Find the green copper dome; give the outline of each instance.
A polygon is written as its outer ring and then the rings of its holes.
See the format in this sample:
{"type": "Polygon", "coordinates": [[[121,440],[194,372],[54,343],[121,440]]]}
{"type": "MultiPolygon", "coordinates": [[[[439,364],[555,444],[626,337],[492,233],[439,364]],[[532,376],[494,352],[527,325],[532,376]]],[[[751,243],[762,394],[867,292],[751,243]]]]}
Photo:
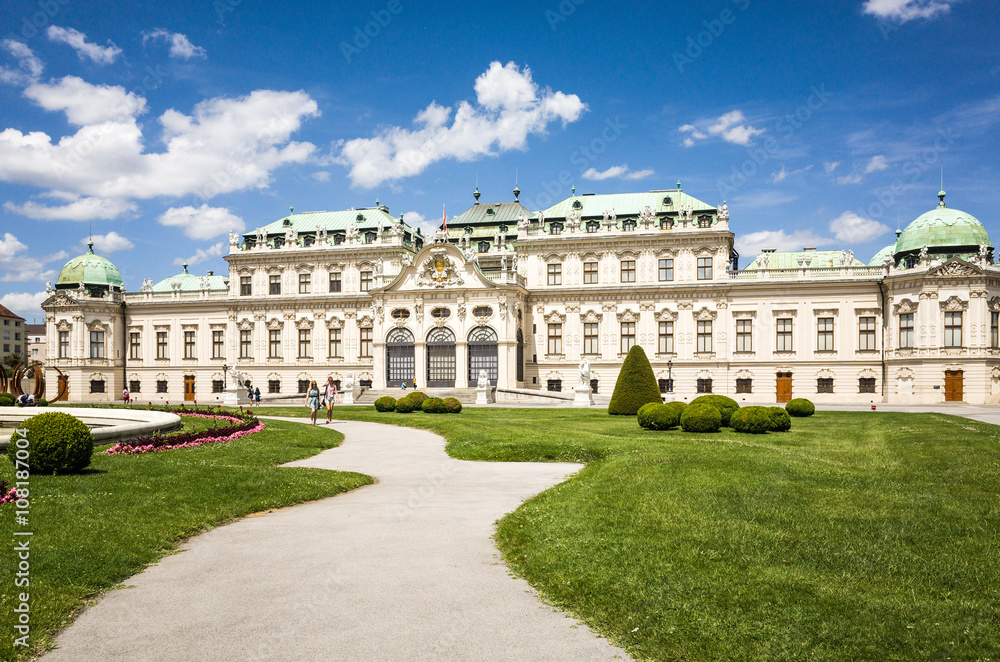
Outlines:
{"type": "Polygon", "coordinates": [[[228,278],[216,275],[210,271],[203,277],[188,273],[188,265],[185,260],[182,273],[164,279],[152,286],[150,291],[154,293],[166,293],[175,291],[186,292],[196,292],[204,290],[211,291],[228,291],[228,278]]]}
{"type": "Polygon", "coordinates": [[[95,254],[93,250],[93,241],[88,243],[89,250],[86,254],[76,257],[67,262],[60,272],[56,287],[62,289],[76,288],[81,282],[86,286],[113,287],[120,290],[122,283],[122,278],[118,269],[108,260],[95,254]]]}
{"type": "Polygon", "coordinates": [[[867,266],[882,266],[884,260],[886,256],[893,257],[897,243],[892,243],[876,253],[868,263],[867,266]]]}
{"type": "Polygon", "coordinates": [[[922,215],[908,225],[898,240],[895,249],[896,254],[912,251],[920,251],[926,244],[930,253],[947,253],[949,248],[954,249],[965,248],[965,251],[954,251],[960,253],[977,252],[980,245],[991,245],[987,231],[980,221],[965,212],[947,207],[944,202],[945,193],[943,189],[939,194],[940,201],[937,208],[922,215]]]}

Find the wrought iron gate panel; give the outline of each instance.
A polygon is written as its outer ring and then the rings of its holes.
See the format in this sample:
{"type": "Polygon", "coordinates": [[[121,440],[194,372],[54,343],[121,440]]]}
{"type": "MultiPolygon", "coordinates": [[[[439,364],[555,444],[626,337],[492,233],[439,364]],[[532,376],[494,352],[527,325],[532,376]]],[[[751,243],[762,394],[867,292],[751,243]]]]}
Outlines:
{"type": "Polygon", "coordinates": [[[478,327],[471,332],[468,337],[468,382],[470,386],[477,384],[480,371],[485,370],[492,386],[496,386],[498,377],[498,345],[496,332],[488,327],[478,327]]]}
{"type": "Polygon", "coordinates": [[[453,332],[445,327],[432,330],[428,335],[426,347],[427,353],[427,370],[426,383],[428,388],[454,388],[456,380],[456,363],[455,336],[453,332]]]}
{"type": "Polygon", "coordinates": [[[386,354],[387,386],[392,387],[404,382],[412,384],[415,377],[415,360],[413,336],[407,329],[395,329],[388,334],[386,342],[386,354]]]}

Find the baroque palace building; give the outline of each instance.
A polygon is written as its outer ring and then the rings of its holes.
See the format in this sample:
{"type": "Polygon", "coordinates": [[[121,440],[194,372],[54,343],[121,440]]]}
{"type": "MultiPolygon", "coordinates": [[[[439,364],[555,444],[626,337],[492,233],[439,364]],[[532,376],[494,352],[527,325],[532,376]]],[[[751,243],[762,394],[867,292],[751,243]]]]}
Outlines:
{"type": "Polygon", "coordinates": [[[574,391],[582,357],[590,362],[593,391],[610,395],[626,352],[636,343],[644,348],[667,399],[688,399],[707,391],[762,405],[804,396],[818,403],[1000,402],[1000,274],[986,230],[977,219],[945,205],[943,190],[937,206],[911,223],[866,265],[846,251],[763,252],[741,270],[726,205],[712,207],[681,190],[626,194],[576,194],[538,213],[514,202],[481,203],[477,188],[474,205],[428,238],[380,205],[346,211],[294,213],[239,237],[230,235],[229,275],[181,273],[127,294],[117,268],[91,251],[68,262],[45,303],[49,397],[61,383],[72,401],[115,401],[126,386],[138,400],[217,402],[235,364],[267,398],[296,397],[311,380],[350,383],[381,389],[416,384],[420,389],[473,387],[485,369],[500,401],[539,391],[574,391]]]}

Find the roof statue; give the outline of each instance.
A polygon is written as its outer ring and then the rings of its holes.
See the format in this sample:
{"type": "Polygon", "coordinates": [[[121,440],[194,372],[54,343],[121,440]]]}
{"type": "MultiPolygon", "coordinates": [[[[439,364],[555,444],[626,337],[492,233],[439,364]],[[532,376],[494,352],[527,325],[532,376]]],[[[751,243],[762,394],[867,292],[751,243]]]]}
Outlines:
{"type": "Polygon", "coordinates": [[[527,230],[530,222],[527,216],[523,213],[517,217],[517,226],[519,231],[523,230],[527,230]]]}
{"type": "Polygon", "coordinates": [[[656,216],[649,205],[646,205],[639,215],[639,222],[643,228],[647,229],[654,225],[656,221],[656,216]]]}
{"type": "Polygon", "coordinates": [[[614,209],[606,209],[603,213],[603,221],[605,226],[609,229],[615,226],[617,222],[616,215],[614,209]]]}
{"type": "Polygon", "coordinates": [[[718,220],[723,221],[729,221],[729,213],[728,206],[725,200],[722,205],[717,208],[717,214],[718,220]]]}
{"type": "Polygon", "coordinates": [[[239,236],[231,230],[229,232],[229,246],[238,246],[239,242],[239,236]]]}
{"type": "Polygon", "coordinates": [[[757,258],[757,262],[758,268],[763,269],[767,269],[770,259],[770,253],[766,251],[762,251],[757,258]]]}

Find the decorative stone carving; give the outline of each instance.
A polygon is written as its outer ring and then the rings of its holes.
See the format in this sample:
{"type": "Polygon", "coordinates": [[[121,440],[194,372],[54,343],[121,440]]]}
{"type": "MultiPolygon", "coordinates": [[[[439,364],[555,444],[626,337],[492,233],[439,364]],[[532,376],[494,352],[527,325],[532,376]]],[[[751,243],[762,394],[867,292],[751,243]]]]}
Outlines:
{"type": "Polygon", "coordinates": [[[153,292],[153,283],[151,279],[145,278],[141,287],[140,288],[140,292],[153,292]]]}
{"type": "Polygon", "coordinates": [[[630,309],[626,309],[616,315],[619,322],[625,322],[630,323],[638,321],[639,317],[638,313],[633,313],[630,309]]]}
{"type": "Polygon", "coordinates": [[[567,316],[559,313],[558,311],[551,311],[548,315],[544,317],[546,323],[553,324],[561,324],[565,322],[567,318],[567,316]]]}
{"type": "Polygon", "coordinates": [[[693,315],[696,320],[703,321],[714,320],[717,316],[717,311],[711,310],[706,307],[702,307],[698,312],[693,315]]]}
{"type": "Polygon", "coordinates": [[[617,220],[616,213],[614,209],[610,209],[603,212],[603,223],[606,230],[610,231],[616,228],[617,220]]]}
{"type": "Polygon", "coordinates": [[[938,303],[942,311],[951,312],[965,311],[968,307],[968,302],[963,301],[956,296],[951,296],[945,301],[938,303]]]}
{"type": "Polygon", "coordinates": [[[447,286],[456,286],[465,284],[459,270],[459,266],[453,258],[449,256],[444,248],[436,248],[431,251],[429,256],[418,269],[417,284],[421,286],[428,286],[438,288],[443,288],[447,286]]]}
{"type": "Polygon", "coordinates": [[[966,262],[956,258],[927,273],[928,276],[952,277],[959,276],[972,276],[982,273],[981,270],[966,262]]]}
{"type": "Polygon", "coordinates": [[[652,227],[656,224],[656,216],[650,206],[645,206],[640,212],[638,218],[639,223],[643,229],[648,229],[652,227]]]}
{"type": "Polygon", "coordinates": [[[728,222],[729,218],[729,213],[728,206],[725,200],[722,205],[717,208],[717,217],[719,221],[723,221],[728,222]]]}

